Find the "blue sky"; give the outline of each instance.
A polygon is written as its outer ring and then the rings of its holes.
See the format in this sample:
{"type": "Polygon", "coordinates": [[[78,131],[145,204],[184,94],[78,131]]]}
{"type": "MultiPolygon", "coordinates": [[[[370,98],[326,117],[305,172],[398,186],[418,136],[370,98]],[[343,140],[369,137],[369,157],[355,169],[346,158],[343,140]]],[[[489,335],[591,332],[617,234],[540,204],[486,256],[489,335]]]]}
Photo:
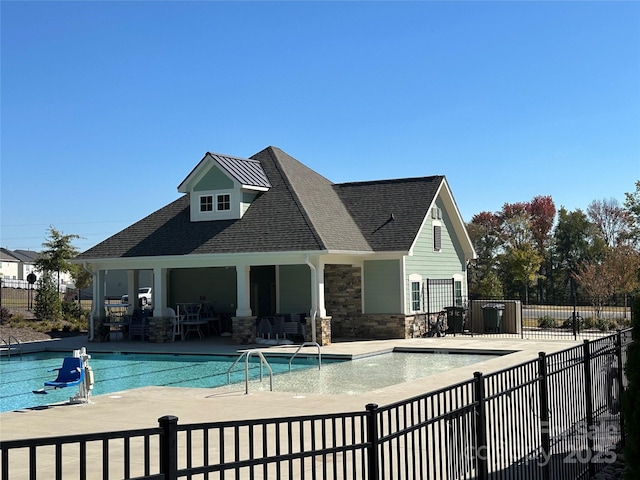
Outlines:
{"type": "Polygon", "coordinates": [[[1,27],[1,247],[39,250],[50,225],[66,234],[81,235],[74,245],[83,251],[179,197],[177,187],[207,151],[246,157],[274,144],[335,183],[445,174],[465,222],[481,211],[498,211],[505,202],[527,201],[538,195],[551,195],[557,208],[585,209],[592,200],[615,198],[621,203],[640,177],[640,2],[479,2],[243,2],[185,1],[107,2],[1,1],[1,27]]]}

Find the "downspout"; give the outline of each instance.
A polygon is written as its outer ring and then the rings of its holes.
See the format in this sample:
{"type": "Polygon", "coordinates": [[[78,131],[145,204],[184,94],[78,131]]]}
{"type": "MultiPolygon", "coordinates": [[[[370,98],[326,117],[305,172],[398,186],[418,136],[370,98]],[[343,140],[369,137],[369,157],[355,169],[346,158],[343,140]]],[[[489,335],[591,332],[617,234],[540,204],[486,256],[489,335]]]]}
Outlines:
{"type": "Polygon", "coordinates": [[[312,338],[312,342],[316,343],[316,317],[318,306],[317,283],[317,271],[314,265],[310,262],[308,253],[305,257],[306,264],[310,267],[311,273],[311,299],[312,303],[311,308],[311,318],[312,338]]]}
{"type": "Polygon", "coordinates": [[[93,297],[92,303],[92,307],[90,315],[89,324],[89,336],[88,341],[91,342],[94,340],[94,317],[95,307],[96,289],[97,277],[96,273],[88,268],[86,260],[82,264],[83,269],[92,275],[93,297]]]}

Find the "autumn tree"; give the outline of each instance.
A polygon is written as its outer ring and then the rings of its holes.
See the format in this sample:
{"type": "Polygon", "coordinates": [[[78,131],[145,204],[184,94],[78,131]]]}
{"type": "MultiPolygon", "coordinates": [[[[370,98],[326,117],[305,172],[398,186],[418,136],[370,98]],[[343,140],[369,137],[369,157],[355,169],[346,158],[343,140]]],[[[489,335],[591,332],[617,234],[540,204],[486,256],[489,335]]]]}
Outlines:
{"type": "Polygon", "coordinates": [[[614,198],[609,199],[595,200],[590,203],[587,208],[587,216],[594,225],[607,246],[613,247],[621,243],[625,237],[628,237],[628,232],[629,222],[627,218],[628,214],[620,205],[618,201],[614,198]]]}
{"type": "Polygon", "coordinates": [[[624,300],[624,314],[626,319],[627,308],[629,296],[640,291],[640,252],[635,249],[630,245],[618,245],[607,252],[605,263],[609,272],[608,274],[618,294],[622,295],[624,300]]]}
{"type": "Polygon", "coordinates": [[[588,261],[579,265],[576,270],[572,275],[587,295],[591,304],[594,308],[597,318],[600,318],[602,309],[608,300],[615,293],[615,285],[611,277],[611,272],[604,263],[596,261],[588,261]]]}

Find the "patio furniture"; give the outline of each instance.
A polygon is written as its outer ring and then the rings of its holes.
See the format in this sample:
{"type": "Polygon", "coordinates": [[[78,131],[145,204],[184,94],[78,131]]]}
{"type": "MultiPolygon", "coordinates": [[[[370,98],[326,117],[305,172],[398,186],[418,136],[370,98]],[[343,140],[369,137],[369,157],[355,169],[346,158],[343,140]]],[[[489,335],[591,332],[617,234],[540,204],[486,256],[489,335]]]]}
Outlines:
{"type": "Polygon", "coordinates": [[[148,310],[135,310],[130,320],[129,325],[129,340],[133,340],[136,336],[142,341],[149,340],[149,315],[150,315],[148,310]]]}

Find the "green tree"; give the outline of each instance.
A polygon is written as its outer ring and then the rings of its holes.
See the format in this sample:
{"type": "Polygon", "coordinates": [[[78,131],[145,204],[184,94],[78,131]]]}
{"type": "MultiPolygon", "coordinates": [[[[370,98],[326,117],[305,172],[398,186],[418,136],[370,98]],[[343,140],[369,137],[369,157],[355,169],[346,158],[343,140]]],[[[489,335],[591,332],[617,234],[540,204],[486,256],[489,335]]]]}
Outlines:
{"type": "Polygon", "coordinates": [[[38,320],[49,321],[56,320],[61,318],[62,309],[60,295],[54,279],[49,271],[45,271],[38,282],[39,284],[35,299],[34,314],[38,320]]]}
{"type": "Polygon", "coordinates": [[[505,271],[507,270],[512,279],[521,283],[524,289],[524,304],[528,306],[529,300],[529,286],[535,282],[540,276],[539,272],[544,259],[537,251],[532,244],[526,242],[516,247],[508,249],[504,256],[505,271]]]}
{"type": "Polygon", "coordinates": [[[580,209],[570,212],[562,206],[558,213],[558,222],[554,232],[554,256],[556,267],[560,272],[565,282],[570,284],[572,294],[575,294],[575,279],[574,274],[578,273],[580,265],[589,261],[601,260],[606,250],[606,244],[597,233],[594,226],[580,209]]]}
{"type": "Polygon", "coordinates": [[[51,225],[48,230],[49,234],[48,240],[43,243],[44,250],[41,253],[36,265],[42,272],[56,272],[58,289],[60,285],[60,276],[61,272],[66,272],[73,273],[77,272],[77,266],[70,263],[68,260],[76,256],[79,252],[72,244],[73,240],[80,238],[78,235],[72,234],[65,235],[57,230],[51,225]]]}
{"type": "Polygon", "coordinates": [[[631,193],[625,193],[625,197],[624,208],[627,213],[627,220],[629,224],[629,231],[628,236],[629,240],[636,249],[640,248],[640,179],[635,184],[635,191],[631,193]]]}
{"type": "MultiPolygon", "coordinates": [[[[497,265],[497,259],[502,247],[502,243],[500,225],[499,219],[497,215],[489,212],[482,212],[475,215],[467,225],[467,230],[477,255],[477,258],[469,270],[469,290],[472,295],[486,296],[487,282],[482,281],[489,275],[496,277],[487,283],[494,284],[499,281],[495,272],[497,265]]],[[[500,285],[498,289],[502,296],[502,286],[500,285]]],[[[495,291],[494,285],[488,290],[495,291]]]]}

